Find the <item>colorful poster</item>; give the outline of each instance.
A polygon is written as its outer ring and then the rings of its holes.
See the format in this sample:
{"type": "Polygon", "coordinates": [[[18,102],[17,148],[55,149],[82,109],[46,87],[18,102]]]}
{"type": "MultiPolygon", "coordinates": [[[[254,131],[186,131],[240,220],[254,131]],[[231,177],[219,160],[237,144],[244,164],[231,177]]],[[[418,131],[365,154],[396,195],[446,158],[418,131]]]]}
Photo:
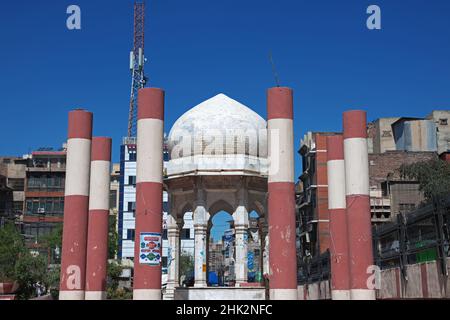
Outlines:
{"type": "Polygon", "coordinates": [[[140,233],[140,247],[139,264],[145,264],[155,266],[160,265],[161,261],[162,252],[161,241],[161,233],[140,233]]]}

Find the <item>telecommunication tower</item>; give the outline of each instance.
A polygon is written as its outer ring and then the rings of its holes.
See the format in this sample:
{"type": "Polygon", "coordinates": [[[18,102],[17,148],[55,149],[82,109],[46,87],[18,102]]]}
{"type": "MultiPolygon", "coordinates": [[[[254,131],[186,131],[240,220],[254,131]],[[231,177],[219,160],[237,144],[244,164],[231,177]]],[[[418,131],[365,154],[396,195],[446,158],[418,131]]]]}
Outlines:
{"type": "Polygon", "coordinates": [[[128,138],[136,137],[137,115],[137,98],[139,89],[144,88],[146,84],[147,79],[144,73],[144,65],[146,61],[144,54],[145,34],[145,1],[141,2],[136,1],[134,4],[134,32],[133,49],[130,53],[130,68],[132,75],[131,93],[129,110],[128,127],[128,138]]]}

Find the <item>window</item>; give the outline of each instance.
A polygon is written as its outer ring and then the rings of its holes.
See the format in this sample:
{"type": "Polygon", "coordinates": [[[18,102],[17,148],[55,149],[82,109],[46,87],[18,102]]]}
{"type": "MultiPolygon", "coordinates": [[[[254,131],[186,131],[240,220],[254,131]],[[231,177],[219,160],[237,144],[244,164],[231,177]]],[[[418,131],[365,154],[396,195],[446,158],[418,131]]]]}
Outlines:
{"type": "Polygon", "coordinates": [[[165,240],[169,239],[168,238],[168,234],[167,229],[163,229],[162,239],[165,240]]]}
{"type": "Polygon", "coordinates": [[[59,175],[54,174],[50,175],[39,175],[33,174],[35,175],[30,175],[27,179],[27,186],[29,190],[52,191],[61,191],[64,189],[65,179],[64,175],[58,174],[59,175]]]}
{"type": "Polygon", "coordinates": [[[181,239],[190,239],[190,229],[186,228],[187,229],[182,229],[181,232],[181,236],[180,234],[181,239]]]}
{"type": "Polygon", "coordinates": [[[61,198],[27,198],[25,206],[26,213],[30,215],[62,215],[64,211],[64,198],[60,197],[61,198]]]}
{"type": "Polygon", "coordinates": [[[134,202],[128,202],[127,207],[127,211],[130,212],[135,212],[136,208],[136,203],[134,202]]]}
{"type": "Polygon", "coordinates": [[[14,212],[18,213],[22,213],[23,209],[23,202],[21,201],[14,201],[13,204],[13,208],[14,212]]]}
{"type": "Polygon", "coordinates": [[[129,176],[128,179],[128,185],[136,185],[136,176],[129,176]]]}
{"type": "Polygon", "coordinates": [[[54,230],[58,225],[58,223],[32,223],[30,224],[25,224],[24,227],[25,238],[29,241],[35,242],[36,240],[39,241],[39,239],[52,233],[54,230]]]}
{"type": "Polygon", "coordinates": [[[127,232],[127,240],[133,240],[134,242],[135,238],[135,229],[128,229],[127,232]]]}
{"type": "Polygon", "coordinates": [[[448,119],[444,118],[445,119],[439,119],[439,125],[448,125],[448,119]]]}
{"type": "Polygon", "coordinates": [[[110,196],[109,203],[110,201],[109,206],[111,208],[116,208],[117,194],[117,190],[110,190],[110,196]]]}
{"type": "Polygon", "coordinates": [[[136,151],[130,151],[129,154],[129,161],[134,162],[137,160],[136,151]]]}
{"type": "Polygon", "coordinates": [[[392,132],[389,130],[385,130],[384,132],[383,130],[382,137],[392,137],[392,132]]]}
{"type": "Polygon", "coordinates": [[[165,161],[169,161],[170,160],[169,153],[170,152],[164,151],[163,156],[163,160],[165,161]]]}
{"type": "Polygon", "coordinates": [[[24,179],[18,178],[9,178],[8,181],[8,185],[15,191],[24,191],[24,179]]]}

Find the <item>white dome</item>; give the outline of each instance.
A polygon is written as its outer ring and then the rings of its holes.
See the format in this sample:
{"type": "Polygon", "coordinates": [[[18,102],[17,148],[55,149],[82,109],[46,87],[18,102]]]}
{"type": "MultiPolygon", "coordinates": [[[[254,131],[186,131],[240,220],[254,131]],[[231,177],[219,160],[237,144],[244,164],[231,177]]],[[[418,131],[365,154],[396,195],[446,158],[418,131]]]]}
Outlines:
{"type": "Polygon", "coordinates": [[[168,144],[171,160],[175,159],[193,156],[212,155],[216,156],[225,155],[243,155],[255,157],[267,158],[267,123],[263,118],[249,108],[223,94],[218,94],[189,110],[176,121],[171,130],[168,137],[168,144]]]}

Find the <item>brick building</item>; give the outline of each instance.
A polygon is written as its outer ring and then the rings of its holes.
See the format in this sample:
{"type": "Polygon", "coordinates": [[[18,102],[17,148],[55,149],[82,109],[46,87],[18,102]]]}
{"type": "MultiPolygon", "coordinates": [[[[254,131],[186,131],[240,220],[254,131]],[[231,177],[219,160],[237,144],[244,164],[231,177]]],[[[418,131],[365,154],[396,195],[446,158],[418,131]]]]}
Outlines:
{"type": "Polygon", "coordinates": [[[399,212],[406,213],[416,208],[424,199],[423,195],[419,190],[419,186],[417,182],[403,179],[400,176],[398,169],[403,164],[411,164],[417,162],[426,161],[437,158],[436,152],[417,152],[395,151],[388,151],[384,153],[374,154],[369,154],[370,193],[372,221],[375,224],[387,222],[396,221],[396,216],[399,212]]]}
{"type": "Polygon", "coordinates": [[[24,213],[22,219],[22,229],[28,246],[34,250],[43,254],[48,254],[50,261],[57,262],[59,258],[57,253],[50,252],[46,249],[42,249],[39,243],[41,238],[51,233],[63,222],[64,204],[65,173],[66,167],[66,151],[63,149],[59,151],[47,150],[41,150],[33,152],[28,156],[26,168],[25,193],[24,213]]]}
{"type": "Polygon", "coordinates": [[[339,134],[338,133],[320,132],[309,132],[301,142],[299,153],[302,157],[303,172],[299,178],[297,198],[297,231],[300,237],[300,247],[313,256],[323,253],[328,249],[330,244],[329,227],[328,196],[327,167],[327,155],[326,136],[339,134]]]}
{"type": "MultiPolygon", "coordinates": [[[[368,125],[369,138],[368,143],[370,147],[369,159],[370,193],[372,224],[378,224],[393,221],[399,212],[409,212],[418,206],[424,199],[417,182],[401,179],[398,170],[402,164],[408,164],[437,158],[437,152],[419,152],[396,151],[392,125],[400,118],[387,118],[378,120],[368,125]]],[[[326,252],[330,245],[328,199],[327,164],[327,153],[326,136],[335,135],[340,133],[328,132],[309,132],[301,142],[301,146],[299,152],[302,157],[303,171],[297,184],[297,227],[299,255],[300,260],[308,256],[316,256],[326,252]]]]}

